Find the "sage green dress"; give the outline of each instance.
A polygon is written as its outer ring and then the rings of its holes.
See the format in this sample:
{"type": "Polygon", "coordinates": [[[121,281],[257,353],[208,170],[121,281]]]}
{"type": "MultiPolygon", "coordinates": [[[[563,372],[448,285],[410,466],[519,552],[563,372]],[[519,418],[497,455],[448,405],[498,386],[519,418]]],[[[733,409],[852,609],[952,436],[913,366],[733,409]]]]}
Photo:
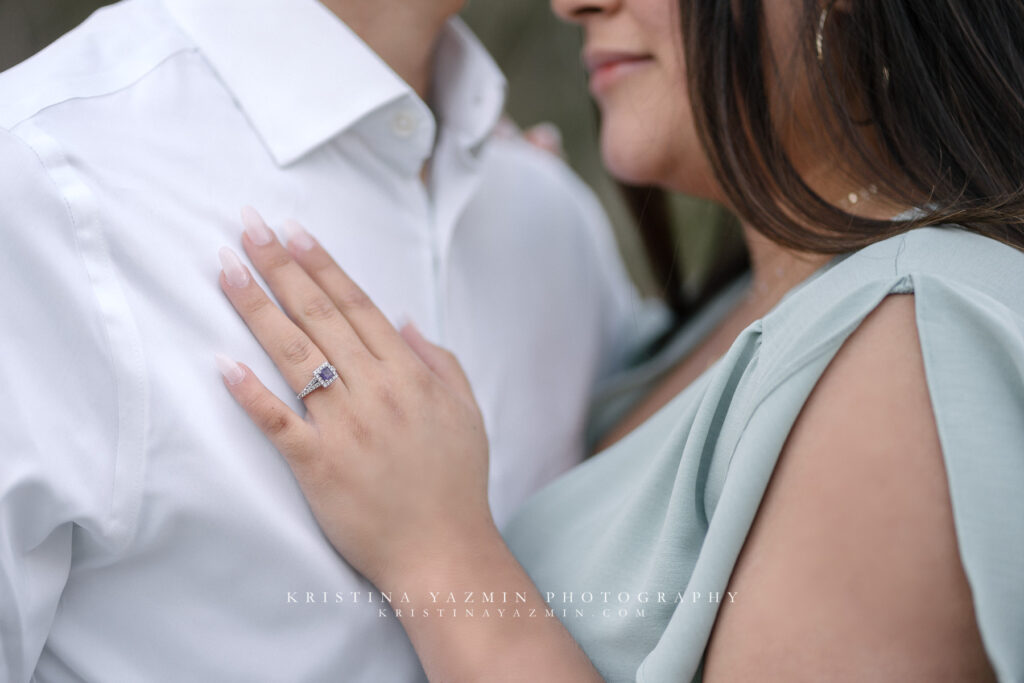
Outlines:
{"type": "Polygon", "coordinates": [[[1024,681],[1024,252],[959,228],[920,228],[836,259],[790,293],[767,315],[741,333],[725,356],[631,435],[566,474],[530,499],[504,531],[506,540],[550,604],[607,680],[661,682],[699,680],[704,652],[731,573],[789,431],[820,376],[845,340],[888,294],[913,292],[923,359],[944,458],[961,557],[973,595],[980,632],[992,664],[1001,681],[1024,681]]]}

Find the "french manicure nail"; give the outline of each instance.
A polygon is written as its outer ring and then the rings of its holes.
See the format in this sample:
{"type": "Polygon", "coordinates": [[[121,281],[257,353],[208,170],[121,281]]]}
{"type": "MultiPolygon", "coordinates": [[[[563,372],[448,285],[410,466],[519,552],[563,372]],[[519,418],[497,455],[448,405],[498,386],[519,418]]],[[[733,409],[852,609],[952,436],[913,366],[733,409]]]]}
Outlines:
{"type": "Polygon", "coordinates": [[[422,333],[418,327],[408,314],[401,314],[397,323],[397,329],[401,332],[405,332],[407,331],[417,336],[422,337],[422,333]]]}
{"type": "Polygon", "coordinates": [[[247,270],[236,253],[228,247],[222,247],[218,253],[221,264],[228,284],[233,287],[244,287],[249,283],[250,279],[249,274],[247,270]]]}
{"type": "Polygon", "coordinates": [[[563,141],[560,129],[552,123],[548,122],[544,122],[537,125],[530,130],[531,135],[536,141],[547,149],[554,152],[559,152],[562,148],[563,141]]]}
{"type": "Polygon", "coordinates": [[[303,251],[311,250],[315,243],[311,236],[308,233],[297,221],[291,220],[287,220],[284,225],[285,232],[288,243],[303,251]]]}
{"type": "Polygon", "coordinates": [[[246,233],[251,241],[258,246],[263,246],[269,244],[273,238],[273,234],[260,214],[252,206],[246,206],[241,209],[241,219],[246,233]]]}
{"type": "Polygon", "coordinates": [[[215,354],[215,360],[219,370],[227,382],[233,386],[238,384],[244,379],[245,375],[244,369],[237,363],[229,357],[221,353],[215,354]]]}

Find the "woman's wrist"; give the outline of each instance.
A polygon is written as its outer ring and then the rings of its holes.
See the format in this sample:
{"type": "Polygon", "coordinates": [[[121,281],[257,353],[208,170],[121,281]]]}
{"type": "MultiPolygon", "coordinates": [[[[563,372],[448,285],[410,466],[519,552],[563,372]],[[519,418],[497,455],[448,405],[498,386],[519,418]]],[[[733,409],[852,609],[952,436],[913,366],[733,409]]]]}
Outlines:
{"type": "Polygon", "coordinates": [[[557,618],[546,613],[544,598],[505,543],[494,524],[489,522],[467,530],[465,524],[445,537],[432,540],[430,549],[418,558],[413,552],[391,567],[379,588],[391,596],[391,606],[414,646],[431,680],[555,680],[600,681],[600,676],[557,618]]]}
{"type": "Polygon", "coordinates": [[[423,538],[423,543],[395,555],[393,560],[383,567],[377,577],[369,577],[380,590],[408,598],[410,607],[431,601],[433,596],[459,591],[484,590],[480,583],[493,583],[498,576],[522,571],[490,517],[455,528],[447,528],[428,538],[423,538]]]}

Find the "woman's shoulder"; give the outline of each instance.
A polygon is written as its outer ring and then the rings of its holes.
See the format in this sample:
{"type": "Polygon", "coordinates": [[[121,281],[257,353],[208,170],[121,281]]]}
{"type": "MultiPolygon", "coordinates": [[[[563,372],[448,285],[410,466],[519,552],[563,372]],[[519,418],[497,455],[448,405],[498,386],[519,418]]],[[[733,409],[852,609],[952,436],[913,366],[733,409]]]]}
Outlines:
{"type": "Polygon", "coordinates": [[[707,655],[704,681],[759,679],[765,681],[828,678],[838,670],[865,670],[861,653],[870,652],[875,670],[899,671],[902,679],[934,680],[945,674],[959,680],[984,680],[985,657],[971,611],[970,592],[960,567],[941,455],[916,337],[911,296],[894,296],[879,304],[844,344],[818,380],[787,437],[727,588],[731,593],[759,598],[723,605],[707,655]],[[758,632],[758,624],[782,641],[802,643],[799,664],[789,654],[766,648],[748,634],[758,632]],[[931,652],[914,664],[907,652],[931,652]]]}
{"type": "MultiPolygon", "coordinates": [[[[741,594],[780,597],[725,610],[716,627],[716,641],[709,650],[706,680],[729,680],[757,670],[764,680],[790,680],[790,659],[769,656],[754,643],[737,636],[768,613],[785,614],[772,628],[788,628],[810,655],[800,661],[806,670],[835,668],[835,638],[871,651],[876,662],[901,663],[908,646],[943,653],[927,659],[930,676],[943,669],[967,680],[985,680],[986,657],[1001,676],[1017,677],[1024,669],[1015,645],[1024,631],[1024,604],[1006,599],[1024,568],[1024,500],[1020,496],[1024,474],[1024,298],[1016,273],[1024,272],[1024,253],[998,242],[954,228],[926,228],[879,243],[837,261],[788,297],[763,323],[757,368],[759,399],[744,420],[745,432],[731,458],[730,475],[746,485],[760,462],[763,480],[774,470],[728,590],[741,594]],[[844,616],[822,630],[822,614],[844,616]],[[928,602],[936,593],[949,599],[940,605],[928,602]]],[[[735,515],[737,507],[726,489],[719,510],[735,515]]]]}
{"type": "Polygon", "coordinates": [[[795,298],[806,304],[808,297],[829,291],[839,294],[888,285],[897,287],[899,293],[910,293],[915,278],[924,277],[974,289],[998,299],[1004,299],[1024,308],[1024,281],[1019,277],[1024,261],[1024,251],[991,238],[967,230],[958,226],[949,225],[917,228],[880,241],[856,251],[836,257],[833,261],[784,299],[784,303],[795,298]]]}
{"type": "Polygon", "coordinates": [[[1024,251],[993,239],[967,230],[958,226],[949,225],[918,228],[880,241],[854,252],[838,257],[816,277],[793,294],[806,290],[814,297],[822,290],[833,289],[838,294],[888,286],[895,289],[894,293],[911,293],[919,280],[940,281],[950,286],[971,289],[1024,311],[1024,280],[1019,275],[1024,264],[1024,251]]]}
{"type": "Polygon", "coordinates": [[[798,384],[802,388],[791,396],[805,399],[838,357],[850,357],[843,350],[853,342],[860,351],[847,362],[853,376],[882,385],[896,376],[876,377],[872,372],[876,360],[891,352],[905,355],[909,361],[922,363],[932,410],[950,466],[969,456],[980,442],[993,457],[1009,457],[1024,451],[1024,367],[1024,285],[1019,274],[1024,272],[1024,251],[956,227],[921,228],[878,243],[837,260],[784,299],[760,324],[758,357],[751,386],[755,387],[750,408],[776,403],[798,384]],[[875,321],[867,331],[862,329],[870,318],[875,321]]]}
{"type": "Polygon", "coordinates": [[[892,294],[914,294],[917,322],[924,344],[930,343],[935,332],[948,333],[947,343],[956,338],[978,336],[963,328],[964,322],[990,331],[1008,326],[1019,328],[1018,347],[1024,354],[1024,277],[1024,251],[954,226],[920,228],[892,237],[836,259],[788,295],[761,322],[761,367],[776,381],[819,356],[833,354],[871,312],[892,294]]]}

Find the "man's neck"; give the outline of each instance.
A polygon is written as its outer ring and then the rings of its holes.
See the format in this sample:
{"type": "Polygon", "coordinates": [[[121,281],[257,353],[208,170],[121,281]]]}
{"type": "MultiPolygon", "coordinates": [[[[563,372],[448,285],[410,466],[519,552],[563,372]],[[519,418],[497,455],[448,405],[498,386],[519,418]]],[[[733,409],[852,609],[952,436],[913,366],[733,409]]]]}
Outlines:
{"type": "Polygon", "coordinates": [[[343,21],[426,101],[432,85],[434,49],[443,26],[462,3],[454,0],[319,0],[343,21]]]}

